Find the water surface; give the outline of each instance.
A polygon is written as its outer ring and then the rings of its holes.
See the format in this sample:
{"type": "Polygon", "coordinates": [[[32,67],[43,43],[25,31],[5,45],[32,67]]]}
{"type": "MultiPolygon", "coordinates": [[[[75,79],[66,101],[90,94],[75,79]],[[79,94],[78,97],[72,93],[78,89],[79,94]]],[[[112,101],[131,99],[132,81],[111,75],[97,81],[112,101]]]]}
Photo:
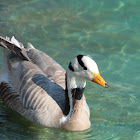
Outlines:
{"type": "MultiPolygon", "coordinates": [[[[27,120],[8,108],[0,101],[0,137],[5,140],[10,139],[78,139],[101,140],[140,140],[140,71],[140,21],[140,0],[82,0],[78,1],[72,0],[15,0],[13,1],[5,0],[0,2],[0,34],[3,36],[13,36],[13,35],[25,45],[27,42],[31,42],[36,48],[42,50],[53,58],[58,62],[66,69],[69,62],[78,54],[83,54],[91,56],[97,63],[102,77],[110,84],[110,88],[106,89],[93,83],[88,82],[85,94],[91,113],[90,119],[92,124],[90,129],[82,132],[69,132],[60,130],[41,127],[34,124],[27,120]]],[[[0,49],[0,66],[2,63],[2,49],[0,49]]]]}

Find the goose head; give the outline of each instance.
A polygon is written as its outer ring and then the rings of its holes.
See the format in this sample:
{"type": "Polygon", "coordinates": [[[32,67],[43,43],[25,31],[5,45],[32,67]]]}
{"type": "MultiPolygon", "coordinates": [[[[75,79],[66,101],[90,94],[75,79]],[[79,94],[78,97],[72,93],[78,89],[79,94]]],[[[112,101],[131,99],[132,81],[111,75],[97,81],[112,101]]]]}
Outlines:
{"type": "Polygon", "coordinates": [[[97,65],[95,61],[88,56],[80,55],[79,55],[73,59],[69,64],[67,72],[68,82],[68,86],[71,88],[84,88],[86,84],[86,81],[91,81],[96,83],[104,87],[108,88],[109,86],[101,76],[99,72],[98,66],[97,65]]]}
{"type": "Polygon", "coordinates": [[[91,81],[101,85],[102,86],[107,88],[110,86],[105,81],[100,75],[98,67],[95,61],[88,56],[80,55],[79,55],[73,59],[69,64],[66,74],[66,91],[68,91],[69,105],[69,112],[67,116],[63,117],[62,118],[60,121],[64,128],[65,128],[69,130],[84,130],[89,128],[90,126],[89,114],[88,116],[87,114],[83,108],[83,104],[82,106],[83,100],[83,95],[84,89],[86,85],[86,81],[91,81]],[[76,123],[74,123],[75,121],[73,120],[76,120],[76,123]],[[83,110],[84,110],[84,111],[80,111],[83,110]]]}

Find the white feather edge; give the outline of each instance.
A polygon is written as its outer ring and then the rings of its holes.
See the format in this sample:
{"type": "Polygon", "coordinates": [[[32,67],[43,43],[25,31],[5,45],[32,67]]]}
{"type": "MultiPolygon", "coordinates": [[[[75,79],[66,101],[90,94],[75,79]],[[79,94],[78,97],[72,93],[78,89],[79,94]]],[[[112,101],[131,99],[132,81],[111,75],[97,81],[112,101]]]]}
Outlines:
{"type": "Polygon", "coordinates": [[[21,45],[20,45],[19,41],[14,38],[16,37],[12,36],[11,41],[11,43],[15,45],[20,48],[25,48],[21,45]]]}

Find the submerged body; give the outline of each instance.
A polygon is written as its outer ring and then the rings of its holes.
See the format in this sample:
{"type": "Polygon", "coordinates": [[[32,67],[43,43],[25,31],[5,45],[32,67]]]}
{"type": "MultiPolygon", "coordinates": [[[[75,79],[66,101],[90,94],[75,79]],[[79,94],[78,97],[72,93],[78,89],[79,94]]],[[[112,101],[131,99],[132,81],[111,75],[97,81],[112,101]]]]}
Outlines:
{"type": "MultiPolygon", "coordinates": [[[[84,64],[87,59],[83,59],[82,55],[77,56],[70,64],[67,72],[55,61],[50,57],[44,53],[36,49],[30,44],[25,49],[14,37],[10,41],[0,36],[1,44],[4,48],[4,56],[3,63],[0,75],[0,96],[6,105],[26,118],[37,124],[48,127],[61,128],[73,131],[79,131],[87,129],[90,127],[90,114],[89,110],[84,94],[83,94],[86,83],[85,81],[89,78],[93,81],[98,83],[98,80],[94,81],[95,80],[94,73],[92,77],[85,69],[80,63],[82,62],[84,64]],[[85,74],[84,80],[77,77],[85,74]],[[13,45],[15,47],[10,47],[13,45]],[[84,72],[82,69],[84,68],[84,72]]],[[[96,73],[98,73],[98,68],[96,68],[96,73]]],[[[103,86],[106,86],[104,81],[103,86]]]]}

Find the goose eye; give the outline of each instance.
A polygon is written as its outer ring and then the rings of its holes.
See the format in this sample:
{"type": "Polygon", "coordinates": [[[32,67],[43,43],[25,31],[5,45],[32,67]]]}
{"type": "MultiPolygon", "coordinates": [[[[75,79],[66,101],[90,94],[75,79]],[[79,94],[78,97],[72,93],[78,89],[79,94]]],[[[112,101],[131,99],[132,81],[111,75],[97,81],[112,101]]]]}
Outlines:
{"type": "Polygon", "coordinates": [[[74,72],[74,69],[70,61],[68,68],[70,69],[70,70],[74,72]]]}

